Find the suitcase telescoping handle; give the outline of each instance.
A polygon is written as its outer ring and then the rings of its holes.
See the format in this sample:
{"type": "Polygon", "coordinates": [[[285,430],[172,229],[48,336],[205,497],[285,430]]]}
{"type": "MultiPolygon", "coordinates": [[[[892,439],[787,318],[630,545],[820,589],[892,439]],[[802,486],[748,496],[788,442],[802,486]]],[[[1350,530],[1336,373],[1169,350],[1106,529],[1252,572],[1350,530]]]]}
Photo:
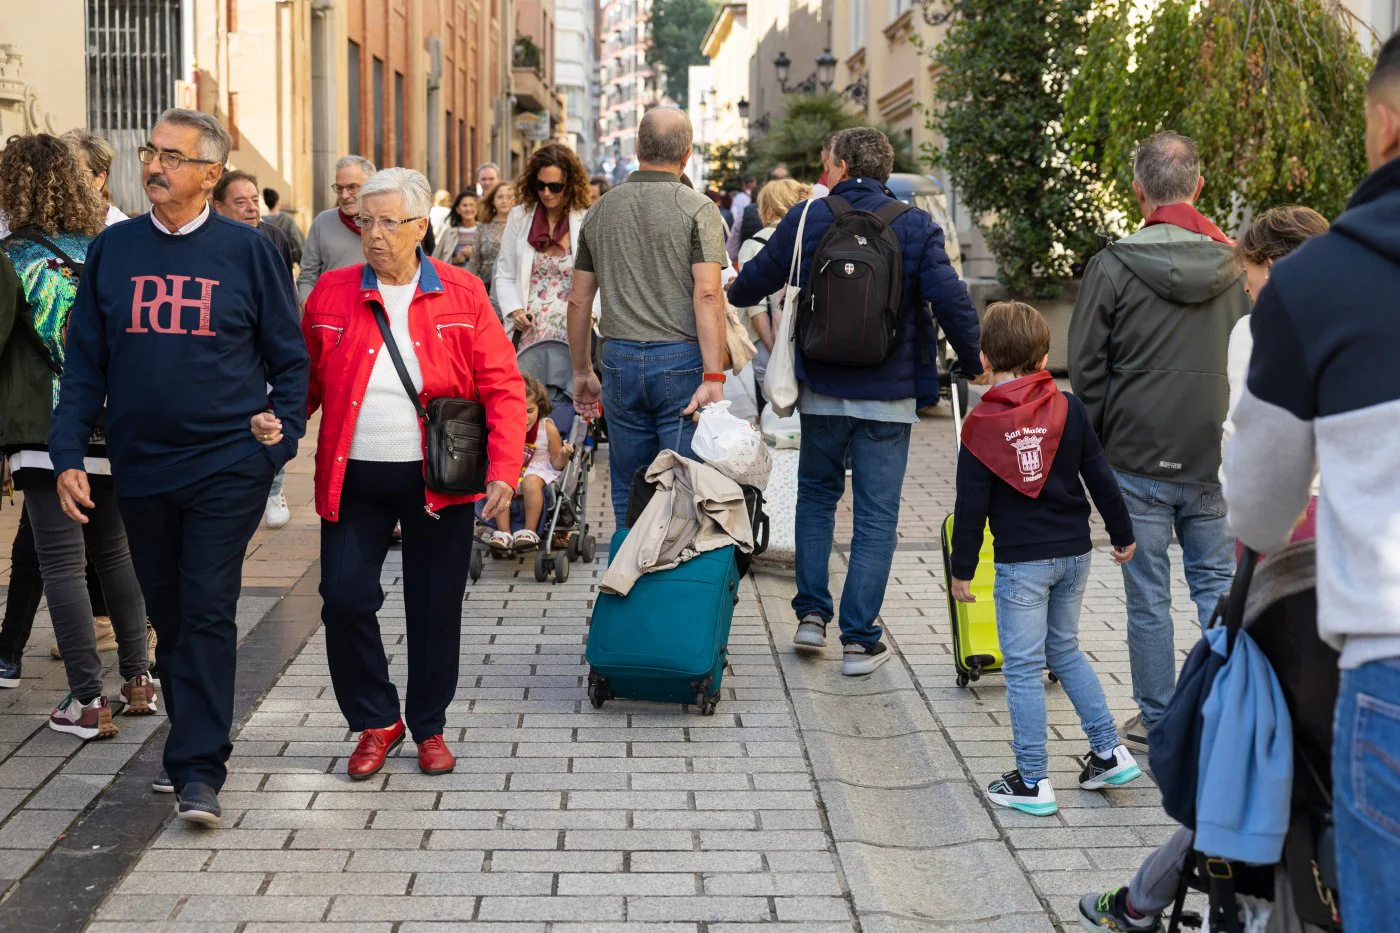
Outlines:
{"type": "Polygon", "coordinates": [[[951,402],[956,445],[960,449],[962,427],[965,414],[962,408],[964,398],[968,390],[968,383],[966,378],[959,370],[955,369],[950,372],[950,398],[951,402]]]}

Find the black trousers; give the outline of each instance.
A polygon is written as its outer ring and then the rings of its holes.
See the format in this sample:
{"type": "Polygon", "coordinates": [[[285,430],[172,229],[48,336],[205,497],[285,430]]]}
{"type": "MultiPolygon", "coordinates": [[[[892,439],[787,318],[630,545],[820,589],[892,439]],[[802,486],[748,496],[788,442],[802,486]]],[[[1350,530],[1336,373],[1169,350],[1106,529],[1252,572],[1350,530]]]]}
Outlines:
{"type": "MultiPolygon", "coordinates": [[[[18,528],[12,544],[10,577],[3,618],[0,622],[0,660],[13,662],[20,659],[27,645],[38,609],[44,594],[42,577],[32,529],[26,510],[21,508],[18,528]]],[[[86,567],[86,583],[94,616],[108,616],[107,605],[95,567],[89,555],[86,567]]],[[[83,525],[86,539],[90,525],[83,525]]]]}
{"type": "Polygon", "coordinates": [[[177,490],[149,497],[119,499],[132,558],[158,638],[157,656],[170,726],[164,752],[164,765],[177,790],[195,780],[219,790],[224,783],[231,742],[237,639],[236,614],[246,548],[261,519],[275,468],[267,452],[259,450],[222,471],[177,490]]]}
{"type": "Polygon", "coordinates": [[[416,743],[442,733],[458,681],[461,619],[472,544],[473,508],[469,504],[444,508],[434,517],[425,512],[422,462],[394,463],[351,461],[346,470],[337,522],[322,521],[321,549],[323,620],[332,683],[342,712],[353,731],[392,726],[400,717],[399,693],[390,676],[377,615],[386,598],[379,579],[396,523],[401,526],[408,671],[404,720],[416,743]]]}

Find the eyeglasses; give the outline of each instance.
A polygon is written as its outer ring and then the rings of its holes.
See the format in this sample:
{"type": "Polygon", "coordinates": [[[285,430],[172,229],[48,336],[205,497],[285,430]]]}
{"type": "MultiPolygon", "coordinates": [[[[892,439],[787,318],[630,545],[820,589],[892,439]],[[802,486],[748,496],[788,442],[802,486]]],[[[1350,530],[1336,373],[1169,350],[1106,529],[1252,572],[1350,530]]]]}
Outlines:
{"type": "Polygon", "coordinates": [[[362,186],[361,184],[351,184],[347,185],[331,184],[333,190],[337,195],[358,193],[362,186]]]}
{"type": "Polygon", "coordinates": [[[385,218],[369,218],[359,215],[354,218],[355,225],[363,232],[370,232],[376,224],[388,236],[392,236],[400,230],[400,226],[423,218],[420,217],[406,217],[400,220],[385,218]]]}
{"type": "Polygon", "coordinates": [[[562,194],[566,187],[566,184],[562,182],[545,182],[538,178],[532,181],[532,186],[537,193],[547,190],[554,194],[562,194]]]}
{"type": "Polygon", "coordinates": [[[149,146],[141,146],[137,152],[139,161],[143,164],[150,164],[159,157],[160,164],[167,171],[174,171],[179,169],[183,163],[208,164],[215,164],[214,160],[209,160],[186,157],[177,153],[167,152],[161,152],[149,146]]]}

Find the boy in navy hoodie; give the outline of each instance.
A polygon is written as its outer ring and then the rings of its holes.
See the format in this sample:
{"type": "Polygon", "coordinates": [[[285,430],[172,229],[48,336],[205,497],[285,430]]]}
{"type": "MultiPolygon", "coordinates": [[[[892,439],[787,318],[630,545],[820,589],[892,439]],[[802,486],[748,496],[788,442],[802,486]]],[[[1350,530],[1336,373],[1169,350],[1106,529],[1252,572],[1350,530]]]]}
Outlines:
{"type": "Polygon", "coordinates": [[[985,525],[990,521],[995,546],[994,600],[1012,730],[1016,768],[988,786],[993,803],[1045,817],[1058,811],[1048,772],[1046,703],[1041,673],[1047,666],[1059,679],[1074,706],[1090,743],[1079,785],[1088,790],[1124,785],[1142,773],[1119,737],[1098,678],[1078,646],[1078,618],[1091,563],[1090,510],[1085,484],[1107,524],[1116,562],[1125,563],[1135,551],[1132,521],[1081,401],[1060,391],[1045,368],[1051,334],[1043,315],[1027,304],[1010,301],[990,305],[982,322],[981,364],[992,375],[991,388],[963,424],[957,472],[950,583],[955,600],[973,602],[969,584],[976,570],[985,525]]]}

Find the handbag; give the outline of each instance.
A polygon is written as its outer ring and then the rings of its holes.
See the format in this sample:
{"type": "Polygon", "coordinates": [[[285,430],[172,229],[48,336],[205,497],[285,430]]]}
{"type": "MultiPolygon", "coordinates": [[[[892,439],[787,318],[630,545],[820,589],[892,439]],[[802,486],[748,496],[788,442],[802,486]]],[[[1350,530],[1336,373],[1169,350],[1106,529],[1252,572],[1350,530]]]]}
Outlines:
{"type": "Polygon", "coordinates": [[[757,356],[757,349],[748,336],[746,328],[740,317],[739,312],[724,297],[725,333],[725,349],[724,368],[738,374],[757,356]]]}
{"type": "Polygon", "coordinates": [[[798,290],[796,279],[799,272],[806,217],[813,201],[809,199],[805,204],[798,224],[781,319],[764,381],[764,393],[778,416],[787,417],[795,410],[800,392],[795,370],[795,302],[798,290]]]}
{"type": "Polygon", "coordinates": [[[478,401],[453,397],[443,397],[430,400],[426,408],[421,402],[390,329],[385,313],[375,308],[373,315],[398,375],[426,430],[425,467],[425,484],[430,491],[450,495],[477,495],[485,493],[488,464],[487,447],[488,432],[484,405],[478,401]]]}

